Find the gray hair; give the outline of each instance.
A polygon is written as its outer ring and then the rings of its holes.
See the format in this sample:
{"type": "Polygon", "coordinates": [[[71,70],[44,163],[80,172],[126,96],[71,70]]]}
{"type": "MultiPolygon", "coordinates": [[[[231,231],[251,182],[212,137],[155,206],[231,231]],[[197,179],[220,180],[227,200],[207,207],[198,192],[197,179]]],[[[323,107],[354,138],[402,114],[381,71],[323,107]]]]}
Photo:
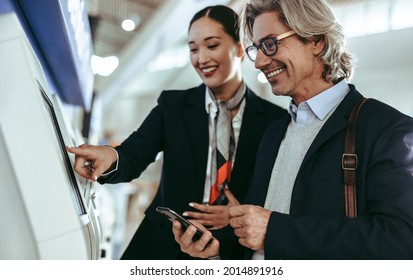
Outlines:
{"type": "Polygon", "coordinates": [[[261,14],[268,12],[277,12],[284,23],[297,33],[302,42],[325,40],[325,48],[319,56],[324,65],[324,70],[322,76],[324,80],[329,81],[336,82],[343,78],[350,81],[353,73],[353,57],[349,54],[345,48],[345,38],[342,26],[337,22],[335,17],[331,10],[323,0],[250,0],[245,7],[242,18],[246,36],[250,39],[252,38],[252,32],[255,19],[261,14]]]}

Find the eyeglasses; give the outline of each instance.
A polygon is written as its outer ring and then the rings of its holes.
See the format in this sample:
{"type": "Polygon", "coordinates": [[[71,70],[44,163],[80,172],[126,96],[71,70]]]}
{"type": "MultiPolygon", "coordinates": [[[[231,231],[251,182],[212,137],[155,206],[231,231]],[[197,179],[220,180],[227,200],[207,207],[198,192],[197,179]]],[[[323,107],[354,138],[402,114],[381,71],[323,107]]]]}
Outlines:
{"type": "Polygon", "coordinates": [[[246,52],[248,56],[251,61],[255,61],[258,53],[258,49],[262,49],[261,50],[266,56],[270,56],[275,54],[278,50],[278,42],[282,39],[286,38],[296,33],[296,32],[292,30],[275,37],[266,39],[263,41],[258,45],[253,44],[245,49],[246,52]]]}

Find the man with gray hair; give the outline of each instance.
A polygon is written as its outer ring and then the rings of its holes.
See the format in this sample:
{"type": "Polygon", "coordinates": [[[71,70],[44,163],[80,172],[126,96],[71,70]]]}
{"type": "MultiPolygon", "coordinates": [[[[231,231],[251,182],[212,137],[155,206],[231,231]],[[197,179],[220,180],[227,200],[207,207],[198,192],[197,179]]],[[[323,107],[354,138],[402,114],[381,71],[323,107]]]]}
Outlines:
{"type": "Polygon", "coordinates": [[[290,96],[289,116],[274,123],[263,136],[257,156],[254,173],[246,204],[232,207],[229,212],[232,237],[217,236],[217,240],[207,245],[211,232],[207,231],[199,241],[193,242],[194,227],[190,227],[182,234],[180,223],[174,222],[173,233],[182,250],[193,256],[204,258],[209,257],[267,259],[413,259],[413,119],[377,100],[367,100],[359,111],[354,132],[356,136],[354,153],[346,154],[344,148],[350,113],[363,97],[350,82],[353,69],[352,57],[345,49],[345,40],[342,28],[337,22],[329,7],[321,0],[251,0],[246,6],[244,13],[245,34],[253,42],[246,50],[247,55],[266,76],[275,96],[290,96]],[[344,182],[345,171],[356,169],[355,182],[344,182]],[[346,197],[357,202],[346,207],[346,197]],[[353,196],[351,189],[352,183],[355,187],[353,196]]]}

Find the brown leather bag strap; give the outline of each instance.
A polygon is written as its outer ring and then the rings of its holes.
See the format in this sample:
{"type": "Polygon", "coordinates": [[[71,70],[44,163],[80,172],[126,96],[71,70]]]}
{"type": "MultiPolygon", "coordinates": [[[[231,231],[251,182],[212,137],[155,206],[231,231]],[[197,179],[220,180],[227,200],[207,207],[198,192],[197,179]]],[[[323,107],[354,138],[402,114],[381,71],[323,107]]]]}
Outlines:
{"type": "Polygon", "coordinates": [[[345,211],[348,218],[353,218],[357,217],[356,185],[356,171],[358,163],[358,158],[355,149],[355,141],[356,121],[361,107],[368,98],[362,98],[355,106],[349,117],[349,125],[346,132],[346,136],[345,140],[344,151],[342,158],[342,166],[344,174],[345,211]]]}

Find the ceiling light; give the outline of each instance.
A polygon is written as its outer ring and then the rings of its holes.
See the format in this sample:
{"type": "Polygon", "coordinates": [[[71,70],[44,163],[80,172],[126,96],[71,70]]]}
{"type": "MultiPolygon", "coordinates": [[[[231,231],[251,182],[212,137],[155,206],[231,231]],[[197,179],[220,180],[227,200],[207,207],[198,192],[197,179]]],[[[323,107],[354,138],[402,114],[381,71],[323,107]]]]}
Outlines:
{"type": "Polygon", "coordinates": [[[136,23],[131,19],[126,19],[122,21],[122,28],[126,31],[133,31],[135,29],[136,25],[136,23]]]}
{"type": "Polygon", "coordinates": [[[93,55],[91,59],[91,66],[94,74],[97,74],[101,76],[108,76],[116,69],[119,64],[119,59],[115,56],[104,57],[100,57],[95,55],[93,55]]]}

